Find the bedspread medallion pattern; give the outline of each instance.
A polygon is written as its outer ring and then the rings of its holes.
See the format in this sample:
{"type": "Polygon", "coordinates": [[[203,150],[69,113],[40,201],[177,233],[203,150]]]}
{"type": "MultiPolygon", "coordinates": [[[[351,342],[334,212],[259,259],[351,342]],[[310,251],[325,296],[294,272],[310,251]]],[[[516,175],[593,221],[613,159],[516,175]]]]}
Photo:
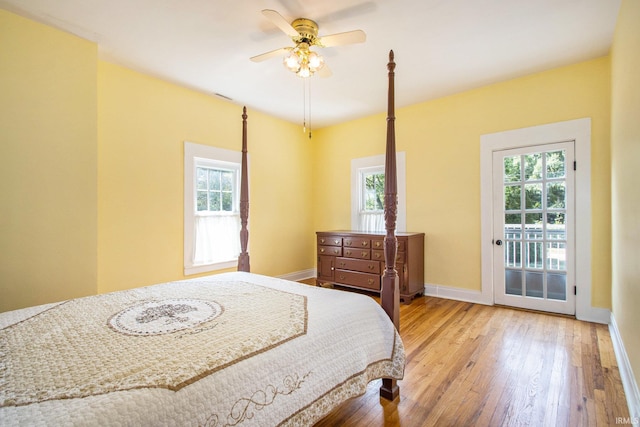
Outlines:
{"type": "Polygon", "coordinates": [[[71,300],[0,330],[0,407],[23,405],[55,399],[76,398],[138,388],[163,388],[178,390],[214,372],[268,350],[307,333],[307,302],[304,296],[244,282],[217,282],[214,300],[211,295],[211,282],[186,281],[178,286],[165,286],[159,296],[157,286],[152,293],[146,288],[71,300]],[[37,368],[47,366],[46,372],[37,368]]]}

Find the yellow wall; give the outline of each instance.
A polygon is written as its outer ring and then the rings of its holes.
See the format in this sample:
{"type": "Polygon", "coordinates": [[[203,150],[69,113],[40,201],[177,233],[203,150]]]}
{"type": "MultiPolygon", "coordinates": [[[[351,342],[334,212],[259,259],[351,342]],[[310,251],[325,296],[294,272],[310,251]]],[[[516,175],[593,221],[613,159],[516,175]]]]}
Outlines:
{"type": "Polygon", "coordinates": [[[640,249],[640,179],[640,34],[640,3],[636,0],[622,0],[612,51],[612,130],[611,134],[612,180],[612,252],[613,264],[612,286],[613,312],[637,383],[640,383],[640,335],[637,330],[640,323],[640,265],[637,260],[640,249]]]}
{"type": "Polygon", "coordinates": [[[92,43],[4,11],[0,12],[0,311],[96,293],[97,245],[97,231],[96,184],[97,180],[96,75],[97,47],[92,43]]]}
{"type": "MultiPolygon", "coordinates": [[[[99,293],[183,278],[183,142],[187,141],[235,150],[241,150],[241,121],[242,107],[100,60],[98,68],[98,160],[98,208],[99,214],[98,229],[99,293]]],[[[249,110],[248,128],[250,161],[250,248],[252,271],[270,275],[279,275],[311,268],[313,264],[313,248],[307,237],[313,233],[311,219],[311,170],[306,166],[311,154],[309,141],[304,139],[298,127],[249,110]]]]}
{"type": "MultiPolygon", "coordinates": [[[[594,306],[609,308],[611,303],[610,272],[610,170],[609,163],[610,103],[610,61],[608,57],[598,59],[484,87],[478,89],[396,110],[396,150],[406,152],[407,166],[407,230],[426,232],[425,279],[427,283],[477,290],[481,290],[480,239],[480,135],[489,133],[585,117],[592,118],[592,193],[593,227],[592,302],[594,306]]],[[[316,230],[350,228],[350,162],[352,158],[384,154],[386,114],[375,116],[316,131],[318,143],[314,144],[314,179],[315,205],[321,208],[315,218],[316,230]]],[[[396,57],[396,80],[402,79],[402,58],[396,57]]],[[[381,80],[381,89],[385,90],[386,82],[381,80]]]]}
{"type": "MultiPolygon", "coordinates": [[[[4,260],[0,276],[7,309],[84,294],[115,290],[182,278],[182,232],[182,153],[183,141],[240,149],[240,106],[96,59],[96,45],[2,11],[2,84],[7,86],[2,100],[3,140],[15,141],[1,147],[13,159],[2,168],[2,216],[4,260]],[[23,209],[38,188],[41,166],[48,174],[44,189],[55,188],[56,192],[38,191],[38,200],[46,200],[46,209],[23,209]],[[40,242],[23,238],[40,219],[42,211],[50,218],[34,231],[45,237],[40,242]],[[47,295],[35,300],[31,294],[47,295]]],[[[592,117],[593,306],[611,307],[610,204],[610,59],[604,57],[397,110],[396,130],[398,150],[407,152],[407,230],[426,232],[426,283],[480,290],[480,235],[479,142],[481,134],[584,117],[592,117]]],[[[251,157],[251,199],[250,244],[253,271],[276,276],[314,267],[313,232],[321,229],[350,228],[350,159],[384,153],[386,121],[383,114],[316,131],[311,142],[302,135],[298,126],[249,110],[249,149],[251,157]]],[[[402,58],[397,58],[397,80],[402,78],[402,58]]]]}

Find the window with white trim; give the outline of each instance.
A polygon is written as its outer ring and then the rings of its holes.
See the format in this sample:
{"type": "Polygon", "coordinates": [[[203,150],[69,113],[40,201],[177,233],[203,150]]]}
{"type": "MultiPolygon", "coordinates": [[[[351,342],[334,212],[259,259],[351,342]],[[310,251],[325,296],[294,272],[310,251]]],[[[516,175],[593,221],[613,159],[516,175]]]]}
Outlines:
{"type": "Polygon", "coordinates": [[[235,266],[240,249],[239,181],[241,162],[241,152],[185,142],[184,213],[184,264],[185,274],[195,274],[235,266]]]}
{"type": "Polygon", "coordinates": [[[359,180],[360,194],[358,220],[358,230],[372,232],[381,232],[385,231],[384,215],[384,166],[376,166],[372,167],[367,167],[359,169],[359,180]]]}
{"type": "MultiPolygon", "coordinates": [[[[378,155],[369,157],[353,159],[351,166],[351,195],[352,229],[365,232],[385,232],[384,211],[384,193],[385,155],[378,155]]],[[[400,151],[396,156],[398,196],[398,208],[396,226],[396,231],[406,231],[406,214],[405,203],[406,185],[405,172],[406,168],[405,153],[400,151]]]]}

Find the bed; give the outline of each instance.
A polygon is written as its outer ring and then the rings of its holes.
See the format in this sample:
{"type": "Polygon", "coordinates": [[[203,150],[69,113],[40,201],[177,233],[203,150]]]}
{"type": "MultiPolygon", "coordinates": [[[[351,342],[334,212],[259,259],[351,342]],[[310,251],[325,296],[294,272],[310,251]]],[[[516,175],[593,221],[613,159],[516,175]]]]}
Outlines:
{"type": "Polygon", "coordinates": [[[248,198],[246,164],[246,107],[243,111],[243,165],[241,191],[241,253],[238,260],[238,271],[138,288],[0,313],[0,425],[123,425],[232,426],[311,425],[345,400],[364,393],[370,380],[382,378],[381,396],[392,400],[399,395],[397,381],[403,378],[405,357],[399,331],[397,276],[392,263],[395,258],[395,144],[393,134],[393,52],[389,53],[389,111],[387,139],[387,182],[385,188],[387,235],[385,239],[386,267],[380,305],[368,296],[307,285],[251,273],[247,248],[248,198]]]}

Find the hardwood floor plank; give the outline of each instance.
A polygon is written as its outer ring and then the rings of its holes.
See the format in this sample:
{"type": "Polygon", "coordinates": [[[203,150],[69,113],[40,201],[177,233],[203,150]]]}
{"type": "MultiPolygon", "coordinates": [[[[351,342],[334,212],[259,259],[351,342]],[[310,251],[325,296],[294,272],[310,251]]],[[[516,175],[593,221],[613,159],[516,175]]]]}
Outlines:
{"type": "Polygon", "coordinates": [[[316,427],[343,426],[369,427],[478,426],[502,426],[519,425],[542,426],[588,426],[615,425],[616,418],[629,416],[620,376],[607,326],[583,322],[564,316],[556,316],[502,307],[493,307],[429,297],[419,297],[410,304],[400,305],[401,333],[407,357],[404,380],[399,381],[400,397],[392,402],[379,398],[380,381],[371,382],[363,396],[349,400],[317,423],[316,427]]]}

